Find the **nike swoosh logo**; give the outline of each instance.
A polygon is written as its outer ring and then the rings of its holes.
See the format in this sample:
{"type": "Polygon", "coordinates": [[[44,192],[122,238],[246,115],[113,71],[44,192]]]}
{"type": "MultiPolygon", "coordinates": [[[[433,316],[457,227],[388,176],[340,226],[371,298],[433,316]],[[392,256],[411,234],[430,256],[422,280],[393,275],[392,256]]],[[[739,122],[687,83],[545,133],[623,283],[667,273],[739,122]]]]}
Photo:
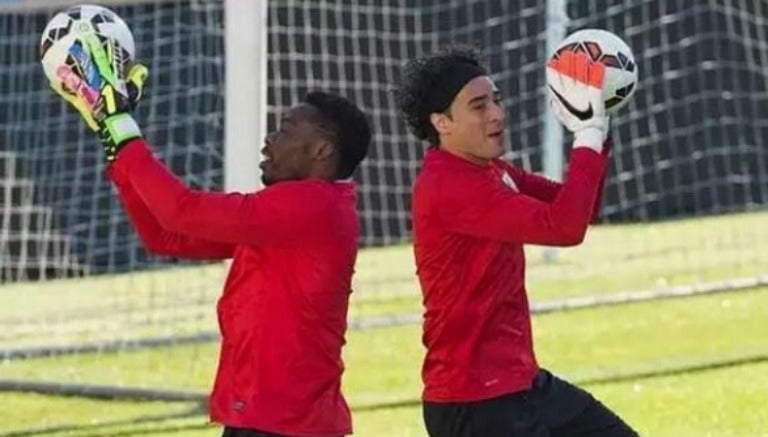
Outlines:
{"type": "Polygon", "coordinates": [[[561,95],[550,85],[548,86],[554,94],[566,109],[567,110],[581,120],[587,120],[593,117],[593,110],[591,104],[591,102],[586,110],[580,110],[574,107],[561,95]]]}

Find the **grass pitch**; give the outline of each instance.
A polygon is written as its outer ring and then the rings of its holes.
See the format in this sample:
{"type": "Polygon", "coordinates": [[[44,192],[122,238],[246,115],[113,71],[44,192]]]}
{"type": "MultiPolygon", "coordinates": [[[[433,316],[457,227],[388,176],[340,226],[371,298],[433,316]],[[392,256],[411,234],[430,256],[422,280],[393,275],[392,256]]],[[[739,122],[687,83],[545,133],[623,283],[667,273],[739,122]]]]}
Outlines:
{"type": "MultiPolygon", "coordinates": [[[[761,436],[768,416],[768,357],[768,289],[539,315],[533,321],[540,364],[570,381],[578,381],[647,436],[761,436]]],[[[542,248],[529,248],[529,291],[532,301],[721,280],[767,272],[768,214],[753,213],[647,225],[600,226],[592,230],[582,247],[558,251],[554,263],[543,263],[542,248]]],[[[211,265],[74,280],[0,286],[0,348],[9,348],[188,333],[215,330],[214,306],[225,272],[225,265],[211,265]]],[[[423,356],[418,325],[349,332],[346,354],[345,392],[354,410],[356,436],[425,436],[418,404],[420,362],[423,356]],[[399,403],[402,407],[376,408],[399,403]]],[[[5,406],[0,423],[0,436],[52,435],[81,437],[102,435],[215,436],[221,431],[207,422],[201,406],[195,403],[108,401],[30,394],[0,393],[0,404],[5,406]]],[[[0,378],[74,383],[101,384],[207,392],[214,373],[218,345],[209,343],[128,352],[87,354],[33,360],[0,362],[0,378]]],[[[401,246],[361,251],[351,312],[354,318],[421,311],[410,246],[401,246]]]]}

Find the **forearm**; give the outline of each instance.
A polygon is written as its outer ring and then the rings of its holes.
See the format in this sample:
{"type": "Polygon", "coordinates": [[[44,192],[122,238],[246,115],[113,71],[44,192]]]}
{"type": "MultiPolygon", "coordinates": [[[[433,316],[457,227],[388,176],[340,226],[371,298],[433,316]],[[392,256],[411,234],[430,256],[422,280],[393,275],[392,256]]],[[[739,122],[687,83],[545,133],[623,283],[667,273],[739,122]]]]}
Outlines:
{"type": "Polygon", "coordinates": [[[161,163],[153,156],[143,140],[134,140],[126,145],[113,165],[115,172],[119,172],[137,194],[163,229],[196,237],[202,237],[206,236],[205,229],[201,229],[196,232],[189,232],[182,223],[196,218],[201,219],[218,212],[191,204],[185,200],[192,196],[192,190],[186,186],[161,163]]]}
{"type": "Polygon", "coordinates": [[[133,227],[141,240],[144,247],[148,252],[160,255],[197,259],[223,259],[230,258],[234,252],[234,246],[230,244],[219,243],[171,232],[163,228],[124,175],[116,172],[110,167],[107,172],[117,189],[120,200],[133,227]]]}
{"type": "Polygon", "coordinates": [[[598,191],[590,220],[590,224],[598,221],[600,217],[603,195],[608,172],[610,164],[610,155],[613,148],[613,141],[610,132],[603,143],[601,154],[604,158],[606,162],[605,165],[606,167],[598,186],[598,191]]]}
{"type": "Polygon", "coordinates": [[[566,246],[578,244],[583,240],[588,226],[597,208],[605,172],[605,156],[596,157],[594,152],[583,149],[572,152],[570,165],[564,183],[558,188],[557,193],[549,205],[539,214],[545,224],[544,228],[545,234],[532,233],[530,242],[534,243],[566,246]]]}
{"type": "MultiPolygon", "coordinates": [[[[167,169],[165,165],[153,156],[145,142],[139,139],[129,142],[119,154],[113,165],[115,169],[123,174],[162,227],[169,231],[192,237],[236,245],[242,244],[257,245],[280,239],[290,238],[297,230],[290,230],[290,224],[298,211],[312,204],[310,200],[296,196],[290,183],[248,194],[198,191],[189,188],[167,169]]],[[[298,220],[303,226],[310,222],[298,220]]]]}
{"type": "Polygon", "coordinates": [[[575,245],[582,241],[597,198],[600,183],[605,167],[605,158],[591,150],[580,148],[572,152],[570,165],[564,182],[551,202],[542,201],[531,196],[516,192],[484,177],[461,183],[447,177],[436,184],[441,200],[437,210],[443,211],[443,224],[450,230],[457,232],[500,241],[533,244],[562,246],[575,245]]]}
{"type": "MultiPolygon", "coordinates": [[[[510,164],[504,163],[511,174],[521,193],[534,198],[543,202],[550,203],[555,200],[563,185],[562,183],[554,181],[542,176],[532,173],[526,171],[510,164]]],[[[597,198],[595,202],[590,222],[596,221],[599,217],[607,170],[603,175],[599,184],[599,189],[597,198]]],[[[612,142],[609,136],[603,144],[601,155],[607,159],[612,148],[612,142]]]]}

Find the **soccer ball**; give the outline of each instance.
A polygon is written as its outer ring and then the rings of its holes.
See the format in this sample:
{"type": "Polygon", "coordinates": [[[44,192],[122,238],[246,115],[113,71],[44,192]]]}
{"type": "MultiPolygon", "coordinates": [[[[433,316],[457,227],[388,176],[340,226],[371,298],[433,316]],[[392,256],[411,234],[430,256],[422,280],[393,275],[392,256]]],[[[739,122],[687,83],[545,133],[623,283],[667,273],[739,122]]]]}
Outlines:
{"type": "Polygon", "coordinates": [[[560,43],[552,57],[556,58],[562,53],[568,51],[588,53],[592,60],[603,63],[606,67],[603,92],[606,109],[609,113],[613,113],[626,105],[634,93],[638,79],[638,69],[630,48],[623,40],[613,33],[600,29],[584,29],[571,34],[560,43]]]}
{"type": "Polygon", "coordinates": [[[78,41],[78,37],[86,33],[94,31],[105,46],[110,40],[115,49],[116,66],[124,70],[126,65],[135,60],[135,41],[130,29],[122,19],[112,11],[104,7],[93,5],[79,5],[58,13],[49,21],[43,32],[40,44],[40,55],[45,74],[52,84],[67,84],[67,69],[60,68],[67,65],[74,73],[87,82],[92,84],[96,73],[95,68],[89,68],[92,64],[82,46],[78,41]]]}

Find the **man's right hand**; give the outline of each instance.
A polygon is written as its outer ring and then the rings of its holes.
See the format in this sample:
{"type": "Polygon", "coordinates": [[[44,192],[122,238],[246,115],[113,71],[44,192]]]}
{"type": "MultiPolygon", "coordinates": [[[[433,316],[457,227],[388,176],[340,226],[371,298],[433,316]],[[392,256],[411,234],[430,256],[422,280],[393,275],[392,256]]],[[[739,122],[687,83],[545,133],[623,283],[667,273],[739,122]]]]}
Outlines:
{"type": "Polygon", "coordinates": [[[600,153],[608,132],[609,118],[606,112],[602,94],[605,72],[605,66],[601,63],[592,61],[586,53],[565,51],[557,58],[553,58],[547,65],[547,79],[550,104],[557,117],[566,128],[574,134],[574,147],[588,147],[600,153]]]}
{"type": "Polygon", "coordinates": [[[88,127],[98,133],[105,150],[105,158],[107,162],[112,162],[120,148],[129,141],[142,135],[140,130],[130,114],[143,95],[148,72],[147,68],[140,64],[134,64],[127,71],[122,71],[121,64],[116,57],[116,48],[108,42],[106,48],[95,34],[83,35],[77,42],[83,52],[86,65],[80,65],[79,71],[89,72],[85,77],[75,73],[68,65],[60,67],[61,85],[51,82],[51,88],[78,111],[88,127]]]}

